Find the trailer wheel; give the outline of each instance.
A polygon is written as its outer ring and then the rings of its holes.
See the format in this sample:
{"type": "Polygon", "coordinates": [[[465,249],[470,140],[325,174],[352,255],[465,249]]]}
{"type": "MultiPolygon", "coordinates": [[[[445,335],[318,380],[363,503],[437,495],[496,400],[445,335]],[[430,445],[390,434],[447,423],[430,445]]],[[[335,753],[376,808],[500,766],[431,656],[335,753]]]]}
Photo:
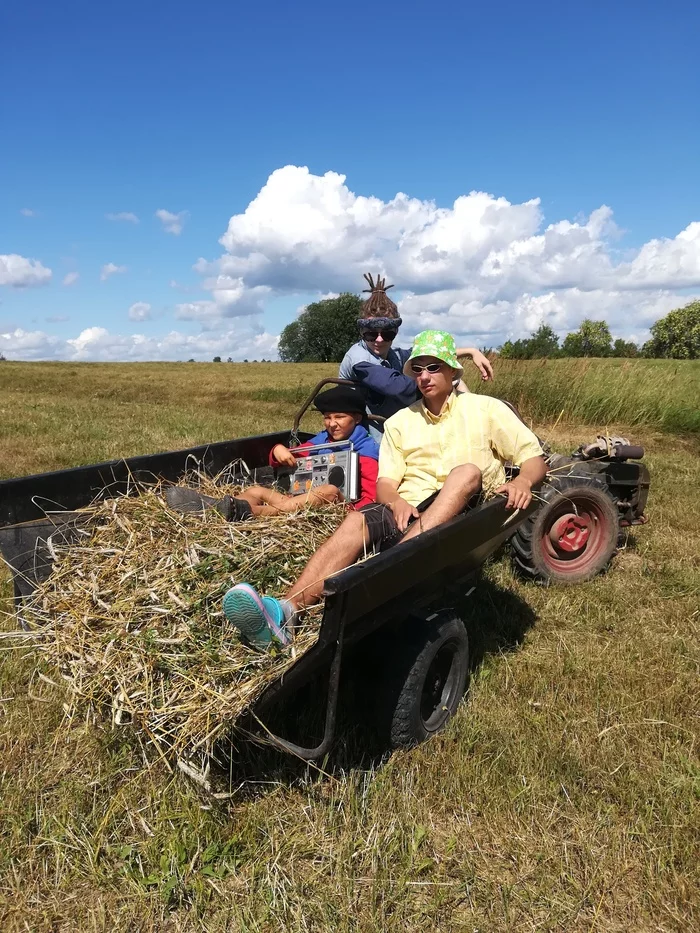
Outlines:
{"type": "Polygon", "coordinates": [[[380,724],[392,748],[411,747],[422,742],[443,728],[456,711],[465,690],[468,676],[469,653],[467,632],[461,619],[453,615],[443,614],[429,620],[414,618],[407,620],[401,632],[403,639],[399,654],[392,663],[392,671],[384,685],[380,705],[380,724]]]}
{"type": "Polygon", "coordinates": [[[619,532],[619,516],[616,503],[605,484],[595,477],[557,475],[550,477],[540,493],[542,505],[529,519],[521,524],[511,540],[516,569],[525,577],[548,583],[571,584],[589,580],[606,568],[617,549],[619,532]]]}

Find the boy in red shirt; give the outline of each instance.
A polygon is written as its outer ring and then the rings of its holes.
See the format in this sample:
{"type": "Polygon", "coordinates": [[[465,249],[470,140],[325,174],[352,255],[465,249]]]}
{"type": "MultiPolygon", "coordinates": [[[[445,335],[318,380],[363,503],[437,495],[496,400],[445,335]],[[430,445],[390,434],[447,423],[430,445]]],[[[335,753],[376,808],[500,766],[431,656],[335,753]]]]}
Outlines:
{"type": "MultiPolygon", "coordinates": [[[[376,442],[361,423],[365,416],[366,398],[362,391],[350,386],[336,386],[316,396],[314,405],[324,416],[324,430],[303,444],[291,449],[279,443],[270,451],[269,460],[271,466],[294,466],[297,457],[304,456],[307,449],[329,443],[348,440],[359,454],[360,498],[349,506],[354,510],[375,501],[379,450],[376,442]]],[[[257,516],[271,516],[342,501],[342,494],[335,484],[319,486],[305,494],[292,496],[258,485],[246,489],[237,497],[226,496],[219,500],[199,494],[196,490],[173,486],[166,489],[165,498],[170,507],[183,512],[200,511],[204,508],[215,508],[230,521],[241,521],[257,516]]]]}

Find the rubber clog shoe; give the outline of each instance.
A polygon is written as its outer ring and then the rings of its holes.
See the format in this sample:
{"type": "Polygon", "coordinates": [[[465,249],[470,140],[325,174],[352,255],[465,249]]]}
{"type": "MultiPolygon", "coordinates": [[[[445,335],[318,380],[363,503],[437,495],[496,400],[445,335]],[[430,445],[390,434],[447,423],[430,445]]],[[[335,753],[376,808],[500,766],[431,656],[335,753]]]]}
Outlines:
{"type": "Polygon", "coordinates": [[[284,646],[291,644],[291,637],[285,628],[286,622],[284,612],[278,600],[271,597],[261,597],[252,586],[244,583],[236,585],[227,591],[223,599],[223,610],[226,617],[239,631],[243,637],[251,646],[263,649],[276,642],[284,646]]]}

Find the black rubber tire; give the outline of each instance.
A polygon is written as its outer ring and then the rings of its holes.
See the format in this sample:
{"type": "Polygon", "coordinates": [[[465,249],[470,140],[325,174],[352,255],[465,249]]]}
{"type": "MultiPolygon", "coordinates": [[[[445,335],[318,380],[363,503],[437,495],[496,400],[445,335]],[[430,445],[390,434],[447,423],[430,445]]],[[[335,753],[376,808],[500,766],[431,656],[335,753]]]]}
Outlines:
{"type": "Polygon", "coordinates": [[[540,582],[570,585],[589,580],[606,569],[617,550],[620,535],[619,514],[616,503],[604,482],[596,477],[555,475],[546,480],[539,494],[543,504],[528,520],[522,523],[511,540],[513,559],[517,571],[526,578],[540,582]],[[557,554],[548,546],[547,535],[557,518],[564,511],[585,515],[587,509],[592,530],[589,540],[591,546],[587,554],[588,542],[577,555],[557,554]]]}
{"type": "Polygon", "coordinates": [[[461,619],[446,611],[429,620],[413,618],[407,620],[399,631],[400,649],[391,662],[391,668],[379,692],[378,725],[383,736],[392,748],[407,748],[417,745],[442,729],[456,712],[466,688],[469,671],[469,644],[466,629],[461,619]]]}

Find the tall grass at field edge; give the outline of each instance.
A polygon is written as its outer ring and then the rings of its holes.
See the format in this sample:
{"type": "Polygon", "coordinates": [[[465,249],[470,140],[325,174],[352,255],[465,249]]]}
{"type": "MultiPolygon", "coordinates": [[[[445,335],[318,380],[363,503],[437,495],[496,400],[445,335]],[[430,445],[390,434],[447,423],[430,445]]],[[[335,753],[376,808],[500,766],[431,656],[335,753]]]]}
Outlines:
{"type": "Polygon", "coordinates": [[[512,403],[532,422],[588,423],[604,427],[609,424],[624,423],[633,426],[643,425],[678,434],[700,434],[700,361],[600,359],[571,359],[515,361],[497,359],[494,364],[495,382],[481,383],[468,366],[464,375],[471,390],[496,396],[512,403]]]}

